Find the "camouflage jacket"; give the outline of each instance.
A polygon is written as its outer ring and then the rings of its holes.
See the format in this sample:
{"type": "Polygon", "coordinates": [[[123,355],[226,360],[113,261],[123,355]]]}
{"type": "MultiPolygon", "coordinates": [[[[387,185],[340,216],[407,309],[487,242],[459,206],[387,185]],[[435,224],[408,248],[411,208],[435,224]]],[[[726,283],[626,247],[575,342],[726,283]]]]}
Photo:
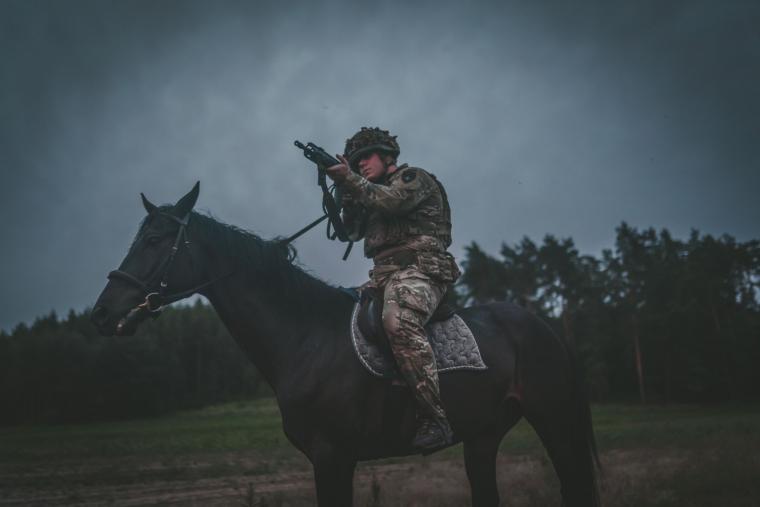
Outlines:
{"type": "Polygon", "coordinates": [[[435,177],[421,168],[411,167],[404,164],[381,183],[373,183],[356,173],[350,172],[341,186],[343,190],[351,195],[355,203],[344,208],[343,218],[353,240],[357,241],[363,238],[365,255],[374,259],[376,265],[405,267],[411,265],[417,265],[422,272],[442,282],[451,283],[457,279],[460,273],[452,255],[445,250],[451,245],[451,222],[449,206],[445,190],[435,177]]]}

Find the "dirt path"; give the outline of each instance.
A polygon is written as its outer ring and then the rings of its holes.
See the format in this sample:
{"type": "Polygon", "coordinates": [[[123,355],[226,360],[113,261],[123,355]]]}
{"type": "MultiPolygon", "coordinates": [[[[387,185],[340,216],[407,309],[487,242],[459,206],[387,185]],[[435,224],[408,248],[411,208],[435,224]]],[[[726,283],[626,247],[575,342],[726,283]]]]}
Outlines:
{"type": "MultiPolygon", "coordinates": [[[[238,452],[168,459],[160,462],[135,458],[115,463],[106,461],[62,462],[0,468],[0,507],[69,505],[88,506],[140,506],[163,505],[208,506],[298,506],[315,504],[312,474],[307,461],[293,458],[274,460],[238,452]]],[[[458,459],[441,460],[434,457],[412,459],[405,461],[360,464],[355,479],[355,497],[357,506],[405,505],[422,506],[469,505],[469,488],[462,462],[458,459]]],[[[558,487],[550,463],[541,456],[500,456],[498,467],[500,489],[505,505],[523,506],[559,503],[558,487]]],[[[644,481],[653,468],[661,474],[671,474],[685,463],[687,457],[674,451],[611,451],[603,456],[607,479],[626,487],[644,481]]]]}

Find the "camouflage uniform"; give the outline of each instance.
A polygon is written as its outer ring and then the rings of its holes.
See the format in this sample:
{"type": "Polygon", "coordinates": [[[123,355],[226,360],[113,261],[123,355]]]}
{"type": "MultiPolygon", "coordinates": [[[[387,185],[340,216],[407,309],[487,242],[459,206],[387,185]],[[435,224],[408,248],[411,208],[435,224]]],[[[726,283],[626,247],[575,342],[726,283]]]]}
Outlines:
{"type": "Polygon", "coordinates": [[[440,398],[435,359],[423,327],[443,297],[447,286],[455,281],[460,273],[452,255],[445,250],[451,245],[451,225],[449,208],[445,192],[434,176],[419,168],[402,165],[380,183],[373,183],[356,173],[350,171],[341,188],[354,197],[355,204],[344,207],[344,220],[353,240],[364,238],[365,255],[374,259],[375,266],[370,272],[370,285],[384,290],[383,322],[395,359],[406,382],[413,390],[421,415],[439,420],[446,419],[440,398]]]}

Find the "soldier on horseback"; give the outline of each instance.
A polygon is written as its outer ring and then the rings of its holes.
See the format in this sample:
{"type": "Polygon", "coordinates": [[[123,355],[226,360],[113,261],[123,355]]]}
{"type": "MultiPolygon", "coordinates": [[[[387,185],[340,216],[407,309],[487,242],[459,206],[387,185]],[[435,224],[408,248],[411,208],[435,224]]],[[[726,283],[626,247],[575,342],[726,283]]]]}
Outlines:
{"type": "Polygon", "coordinates": [[[447,287],[461,275],[453,257],[447,250],[451,243],[451,227],[450,210],[445,190],[435,176],[420,168],[396,164],[400,149],[395,137],[380,128],[363,128],[347,141],[343,156],[337,156],[342,163],[325,169],[343,192],[343,220],[352,240],[364,239],[365,256],[374,260],[367,287],[381,291],[383,296],[382,323],[400,372],[412,391],[418,407],[419,425],[413,443],[420,450],[427,451],[451,444],[452,432],[441,402],[435,360],[424,327],[446,292],[447,287]]]}

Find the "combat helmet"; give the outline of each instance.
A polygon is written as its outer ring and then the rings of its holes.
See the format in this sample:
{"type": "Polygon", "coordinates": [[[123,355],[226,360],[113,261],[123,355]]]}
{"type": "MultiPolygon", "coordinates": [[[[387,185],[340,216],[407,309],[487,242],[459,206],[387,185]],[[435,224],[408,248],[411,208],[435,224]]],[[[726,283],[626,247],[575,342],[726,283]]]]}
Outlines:
{"type": "Polygon", "coordinates": [[[368,152],[377,151],[387,153],[397,158],[400,152],[400,148],[396,140],[397,136],[391,136],[387,130],[383,130],[377,127],[361,127],[361,130],[348,139],[345,146],[344,155],[348,160],[351,167],[355,170],[356,164],[362,155],[368,152]]]}

